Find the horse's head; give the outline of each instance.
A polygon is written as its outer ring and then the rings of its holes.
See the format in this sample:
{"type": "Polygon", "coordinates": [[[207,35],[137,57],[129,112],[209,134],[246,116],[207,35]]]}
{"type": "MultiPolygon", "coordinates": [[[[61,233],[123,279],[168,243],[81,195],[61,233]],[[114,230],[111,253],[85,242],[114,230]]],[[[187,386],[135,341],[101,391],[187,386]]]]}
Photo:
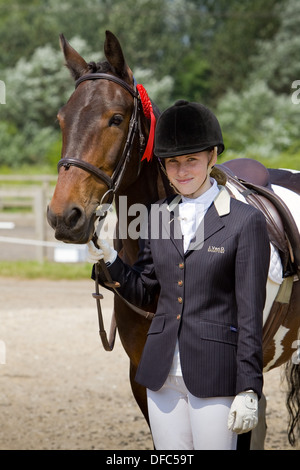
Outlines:
{"type": "Polygon", "coordinates": [[[107,61],[98,64],[86,62],[61,35],[60,42],[67,66],[76,82],[75,89],[68,102],[59,110],[58,117],[62,133],[62,152],[57,183],[52,199],[48,207],[47,217],[49,223],[55,231],[55,238],[68,243],[85,243],[90,240],[93,234],[97,208],[108,190],[116,191],[132,182],[137,176],[140,158],[139,149],[145,122],[141,123],[138,117],[138,100],[134,85],[133,74],[125,62],[121,47],[116,37],[107,30],[104,50],[107,61]],[[125,171],[125,160],[129,155],[135,162],[136,171],[125,171]]]}

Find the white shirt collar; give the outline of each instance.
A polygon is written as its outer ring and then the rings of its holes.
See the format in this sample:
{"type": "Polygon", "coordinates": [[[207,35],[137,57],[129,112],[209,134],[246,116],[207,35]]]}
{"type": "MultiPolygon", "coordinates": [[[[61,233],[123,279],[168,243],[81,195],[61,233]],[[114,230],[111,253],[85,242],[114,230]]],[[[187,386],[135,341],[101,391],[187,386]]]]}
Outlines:
{"type": "Polygon", "coordinates": [[[218,194],[219,193],[219,189],[216,180],[212,178],[210,178],[211,183],[211,187],[205,192],[196,198],[190,198],[183,196],[181,198],[183,204],[188,203],[201,204],[205,207],[203,208],[208,208],[218,194]]]}
{"type": "MultiPolygon", "coordinates": [[[[219,191],[215,197],[214,202],[215,207],[219,215],[220,216],[227,215],[230,211],[230,199],[231,199],[229,194],[224,186],[217,186],[217,187],[219,191]]],[[[181,200],[183,196],[177,194],[174,198],[167,207],[167,208],[169,212],[173,212],[181,200]]],[[[213,188],[211,188],[207,191],[209,191],[213,188]]]]}

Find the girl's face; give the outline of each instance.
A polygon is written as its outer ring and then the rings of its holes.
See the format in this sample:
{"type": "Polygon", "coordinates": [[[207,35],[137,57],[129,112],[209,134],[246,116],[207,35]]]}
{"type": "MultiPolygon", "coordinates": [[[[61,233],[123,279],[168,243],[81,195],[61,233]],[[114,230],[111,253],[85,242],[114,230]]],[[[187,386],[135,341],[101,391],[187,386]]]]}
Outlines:
{"type": "Polygon", "coordinates": [[[187,155],[178,156],[167,158],[165,159],[166,171],[171,184],[176,188],[179,193],[187,197],[194,198],[198,197],[210,188],[211,186],[208,170],[208,166],[212,167],[216,162],[217,157],[216,152],[207,150],[187,155]]]}

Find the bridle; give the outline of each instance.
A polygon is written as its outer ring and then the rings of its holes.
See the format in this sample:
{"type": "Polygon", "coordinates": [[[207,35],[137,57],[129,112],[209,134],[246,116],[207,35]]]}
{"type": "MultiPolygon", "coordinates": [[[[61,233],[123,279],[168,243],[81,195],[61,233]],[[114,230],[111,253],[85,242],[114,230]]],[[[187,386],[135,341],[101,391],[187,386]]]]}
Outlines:
{"type": "MultiPolygon", "coordinates": [[[[130,160],[132,147],[135,138],[138,132],[139,134],[139,149],[142,156],[145,146],[145,138],[142,132],[140,114],[139,112],[140,98],[135,86],[134,89],[123,80],[113,75],[102,73],[92,73],[80,77],[75,83],[75,90],[83,81],[103,79],[114,82],[122,87],[133,96],[134,104],[133,109],[129,124],[127,137],[122,154],[111,177],[106,174],[105,172],[93,165],[85,161],[78,158],[72,158],[64,157],[60,159],[57,166],[58,170],[63,166],[67,171],[72,166],[77,167],[91,174],[106,184],[108,188],[107,192],[102,197],[100,205],[106,196],[108,196],[109,202],[112,202],[114,195],[120,186],[126,167],[125,163],[130,160]]],[[[139,174],[140,169],[139,167],[138,172],[139,174]]]]}
{"type": "MultiPolygon", "coordinates": [[[[63,166],[67,170],[72,166],[77,167],[91,174],[106,184],[108,189],[102,197],[98,208],[100,208],[106,196],[108,198],[104,211],[100,209],[100,217],[104,218],[108,211],[108,207],[112,202],[115,194],[120,186],[126,167],[126,163],[130,160],[133,142],[139,132],[139,149],[141,157],[145,149],[145,138],[142,132],[140,115],[139,110],[140,106],[140,97],[135,85],[133,90],[125,81],[112,75],[103,73],[92,73],[80,77],[75,83],[75,90],[83,81],[103,79],[114,82],[122,87],[133,96],[134,104],[131,116],[128,129],[128,133],[121,157],[111,177],[100,169],[86,161],[75,158],[64,157],[60,159],[57,166],[58,170],[63,166]]],[[[104,328],[103,319],[100,301],[103,297],[99,290],[98,280],[100,269],[102,270],[106,279],[105,285],[111,288],[115,293],[121,297],[124,302],[139,314],[150,320],[153,318],[153,313],[144,311],[130,304],[121,296],[117,290],[118,284],[112,280],[102,258],[95,266],[95,286],[96,292],[92,295],[96,300],[98,313],[99,331],[100,337],[105,350],[112,351],[114,346],[116,327],[114,317],[112,322],[109,341],[107,338],[106,332],[104,328]]],[[[141,165],[141,158],[139,159],[139,166],[137,174],[139,174],[141,165]]]]}

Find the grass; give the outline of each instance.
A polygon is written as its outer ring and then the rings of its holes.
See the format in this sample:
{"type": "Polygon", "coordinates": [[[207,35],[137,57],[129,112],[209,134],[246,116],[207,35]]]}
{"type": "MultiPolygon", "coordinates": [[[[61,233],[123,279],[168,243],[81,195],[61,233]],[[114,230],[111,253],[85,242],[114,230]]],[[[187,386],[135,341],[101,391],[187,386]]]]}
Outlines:
{"type": "Polygon", "coordinates": [[[1,165],[0,168],[0,174],[5,175],[20,175],[18,174],[24,175],[29,177],[33,175],[57,175],[57,172],[56,167],[57,166],[53,167],[49,165],[21,165],[16,168],[14,167],[10,167],[6,165],[1,165]]]}
{"type": "Polygon", "coordinates": [[[62,280],[71,280],[90,279],[91,277],[92,266],[88,263],[57,263],[45,261],[46,262],[41,263],[34,261],[18,261],[14,262],[10,261],[0,261],[0,277],[11,277],[29,279],[39,279],[62,280]]]}

